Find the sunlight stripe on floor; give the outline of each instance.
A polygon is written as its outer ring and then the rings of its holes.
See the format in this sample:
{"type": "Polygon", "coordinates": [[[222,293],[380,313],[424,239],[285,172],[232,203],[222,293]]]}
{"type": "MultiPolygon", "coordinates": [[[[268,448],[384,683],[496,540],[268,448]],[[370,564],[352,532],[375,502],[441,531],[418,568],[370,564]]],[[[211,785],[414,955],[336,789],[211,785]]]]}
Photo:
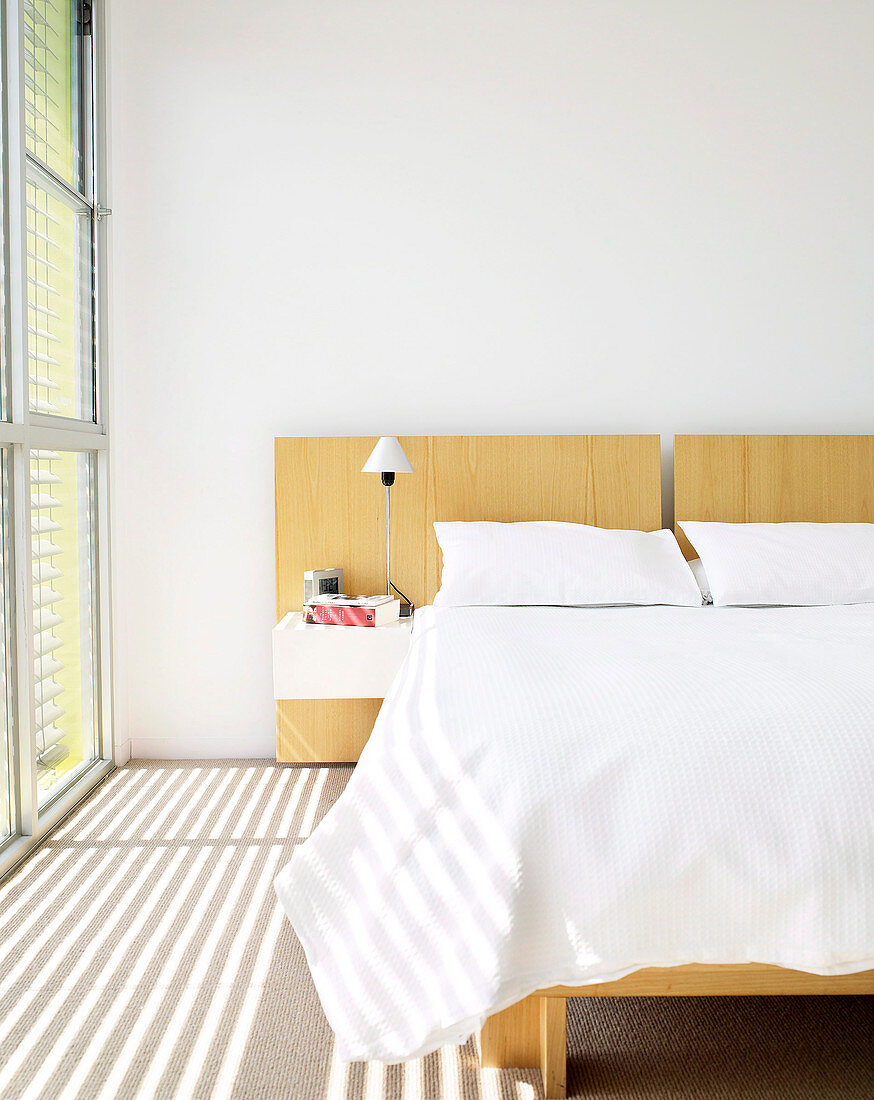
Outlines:
{"type": "Polygon", "coordinates": [[[456,1046],[445,1046],[438,1049],[437,1054],[439,1061],[439,1074],[442,1100],[463,1100],[459,1056],[460,1048],[456,1046]]]}
{"type": "Polygon", "coordinates": [[[424,1084],[424,1060],[420,1058],[403,1064],[403,1087],[402,1100],[422,1100],[424,1084]]]}
{"type": "Polygon", "coordinates": [[[277,902],[274,908],[270,921],[259,948],[254,969],[250,978],[242,1006],[231,1035],[226,1045],[221,1065],[214,1084],[213,1095],[217,1097],[231,1096],[234,1081],[238,1073],[259,1005],[277,939],[285,919],[284,913],[277,902]]]}
{"type": "Polygon", "coordinates": [[[226,773],[219,783],[206,805],[202,808],[197,819],[189,829],[186,825],[183,831],[183,818],[176,822],[168,830],[166,835],[170,839],[177,839],[184,830],[188,839],[199,839],[208,821],[223,797],[225,792],[238,775],[238,769],[234,768],[224,769],[226,773]]]}
{"type": "Polygon", "coordinates": [[[219,784],[215,769],[202,769],[201,782],[197,789],[190,798],[186,800],[179,810],[166,821],[160,832],[159,838],[162,843],[172,839],[182,831],[187,831],[187,824],[204,808],[211,803],[215,791],[219,784]]]}
{"type": "MultiPolygon", "coordinates": [[[[92,839],[98,827],[102,825],[104,818],[116,824],[128,820],[128,817],[145,798],[151,797],[151,793],[161,784],[162,778],[169,780],[165,769],[155,769],[153,774],[144,769],[145,781],[132,792],[123,790],[119,791],[113,800],[91,819],[83,823],[82,828],[76,831],[74,839],[78,842],[92,839]],[[112,821],[115,817],[119,821],[112,821]]],[[[105,835],[101,839],[107,839],[105,835]]]]}
{"type": "MultiPolygon", "coordinates": [[[[166,997],[166,991],[182,964],[189,946],[197,933],[201,946],[200,957],[220,938],[236,903],[241,886],[225,893],[222,905],[216,915],[210,916],[209,907],[237,852],[229,847],[221,852],[210,873],[208,880],[197,895],[184,926],[176,936],[147,1000],[137,1013],[137,1028],[131,1030],[121,1050],[115,1057],[115,1063],[101,1090],[101,1096],[114,1097],[120,1095],[120,1086],[133,1065],[139,1066],[141,1062],[135,1056],[144,1032],[148,1030],[166,997]]],[[[235,882],[240,883],[245,879],[256,853],[250,850],[244,854],[239,866],[233,866],[235,882]]],[[[169,1053],[169,1043],[155,1042],[153,1050],[156,1055],[162,1048],[169,1053]]],[[[171,1026],[164,1031],[172,1043],[178,1033],[178,1029],[171,1026]]],[[[186,979],[195,995],[199,992],[193,973],[186,979]]],[[[184,1015],[175,1013],[172,1019],[181,1025],[188,1011],[184,1015]]],[[[157,1075],[158,1079],[165,1066],[161,1063],[157,1075]]],[[[150,1082],[148,1095],[155,1096],[150,1082]]]]}
{"type": "Polygon", "coordinates": [[[186,1070],[178,1087],[178,1095],[191,1097],[197,1093],[196,1086],[202,1073],[205,1060],[216,1034],[228,999],[232,991],[235,978],[243,961],[255,924],[266,898],[271,905],[276,903],[269,900],[270,887],[277,870],[281,851],[278,847],[269,854],[251,892],[250,901],[227,956],[220,978],[195,1042],[189,1052],[186,1070]]]}
{"type": "Polygon", "coordinates": [[[231,839],[239,839],[243,837],[251,819],[262,799],[264,792],[273,776],[266,770],[242,810],[231,833],[231,839]]]}
{"type": "Polygon", "coordinates": [[[328,768],[320,768],[317,775],[298,834],[302,838],[308,837],[313,831],[315,818],[321,799],[328,773],[328,768]]]}
{"type": "MultiPolygon", "coordinates": [[[[110,865],[113,857],[113,851],[106,851],[94,859],[87,874],[83,872],[83,867],[74,865],[71,869],[71,877],[76,879],[76,888],[64,894],[66,901],[56,912],[52,912],[41,932],[29,943],[16,963],[9,969],[3,965],[3,977],[0,983],[0,996],[6,994],[22,974],[28,972],[36,956],[51,941],[57,930],[77,909],[92,883],[98,880],[104,869],[110,865]]],[[[4,944],[5,951],[0,957],[0,964],[11,955],[15,946],[40,922],[36,920],[31,924],[23,925],[18,934],[4,944]]]]}
{"type": "MultiPolygon", "coordinates": [[[[48,1030],[54,1015],[62,1010],[69,994],[84,977],[94,961],[87,951],[82,951],[73,969],[68,972],[52,998],[35,1019],[31,1020],[29,1029],[22,1038],[21,1046],[31,1032],[38,1038],[48,1030]]],[[[137,877],[126,892],[124,902],[115,908],[110,919],[101,925],[101,934],[109,936],[124,919],[154,867],[160,853],[156,851],[145,859],[137,877]]],[[[4,1030],[12,1029],[31,999],[40,992],[40,985],[35,984],[15,1007],[15,1012],[4,1019],[4,1030]]],[[[101,979],[110,967],[107,963],[94,983],[95,989],[101,986],[101,979]]],[[[57,959],[58,966],[67,965],[68,959],[60,953],[57,959]]],[[[90,936],[90,928],[85,928],[84,934],[90,936]]],[[[141,850],[133,849],[135,854],[141,850]]]]}
{"type": "Polygon", "coordinates": [[[362,1100],[383,1100],[386,1082],[386,1067],[384,1063],[378,1062],[367,1062],[365,1070],[365,1080],[362,1100]]]}
{"type": "Polygon", "coordinates": [[[333,1044],[331,1061],[327,1084],[324,1095],[324,1100],[347,1100],[347,1084],[349,1064],[341,1061],[338,1055],[336,1043],[333,1044]]]}
{"type": "MultiPolygon", "coordinates": [[[[260,814],[251,834],[253,839],[265,839],[268,834],[272,820],[276,812],[276,800],[274,795],[267,802],[260,814]]],[[[287,781],[279,778],[276,785],[280,793],[284,793],[284,788],[287,781]]],[[[283,774],[287,775],[288,771],[283,774]]]]}
{"type": "MultiPolygon", "coordinates": [[[[53,1058],[41,1067],[41,1075],[32,1085],[36,1096],[53,1072],[54,1068],[82,1025],[86,1023],[103,993],[103,988],[108,977],[116,973],[122,960],[133,945],[154,910],[158,908],[163,899],[169,885],[188,855],[187,849],[180,849],[171,859],[167,866],[152,887],[150,893],[122,938],[112,951],[96,978],[92,978],[88,994],[78,1006],[59,1036],[53,1043],[53,1058]]],[[[27,1034],[23,1037],[5,1068],[10,1077],[24,1061],[35,1043],[39,1041],[47,1028],[49,1021],[48,1008],[32,1024],[27,1034]]],[[[66,1006],[62,1003],[58,1006],[60,1016],[66,1006]]],[[[135,896],[128,899],[127,905],[133,902],[135,896]]]]}
{"type": "MultiPolygon", "coordinates": [[[[291,834],[292,826],[295,816],[300,810],[301,796],[311,773],[311,768],[304,767],[300,769],[298,774],[285,811],[276,831],[276,837],[283,839],[291,834]]],[[[291,774],[291,768],[288,773],[291,774]]]]}
{"type": "MultiPolygon", "coordinates": [[[[139,807],[137,813],[132,817],[128,817],[128,810],[126,806],[123,820],[125,827],[118,834],[117,839],[121,841],[129,840],[135,836],[139,836],[146,822],[150,821],[155,813],[157,808],[167,796],[168,791],[172,789],[174,782],[172,771],[168,771],[163,781],[157,788],[149,790],[149,797],[145,804],[139,807]]],[[[111,833],[107,839],[116,839],[115,835],[111,833]]]]}
{"type": "MultiPolygon", "coordinates": [[[[153,815],[147,826],[139,835],[138,839],[153,839],[184,798],[188,790],[202,775],[202,769],[194,768],[187,777],[170,796],[162,806],[160,810],[153,815]]],[[[197,798],[202,797],[202,789],[193,797],[197,798]]]]}
{"type": "Polygon", "coordinates": [[[205,982],[210,968],[216,961],[215,952],[216,944],[221,942],[233,916],[241,893],[248,883],[257,850],[253,848],[246,852],[240,864],[234,867],[234,879],[210,928],[202,929],[201,949],[195,962],[185,981],[185,987],[178,1001],[165,1031],[166,1041],[155,1053],[163,1053],[164,1059],[155,1065],[154,1054],[147,1075],[140,1084],[138,1094],[149,1097],[157,1094],[158,1086],[169,1064],[177,1062],[176,1047],[180,1044],[176,1037],[180,1036],[196,1000],[203,995],[205,982]]]}
{"type": "Polygon", "coordinates": [[[81,809],[63,821],[51,835],[52,844],[71,835],[80,840],[85,834],[85,830],[100,822],[106,815],[111,813],[123,802],[126,806],[134,796],[138,787],[142,787],[150,779],[150,773],[144,769],[119,769],[99,784],[93,796],[81,809]]]}
{"type": "MultiPolygon", "coordinates": [[[[188,904],[190,896],[210,850],[203,849],[196,853],[180,888],[156,923],[125,982],[111,1002],[104,1009],[101,1021],[85,1049],[79,1048],[75,1068],[65,1087],[65,1095],[74,1096],[89,1076],[111,1037],[125,1008],[135,993],[145,973],[180,911],[188,904]]],[[[58,1044],[53,1052],[53,1056],[36,1076],[25,1095],[28,1100],[39,1095],[60,1058],[74,1043],[80,1030],[93,1019],[92,1014],[101,991],[96,991],[96,995],[90,1003],[88,998],[74,1013],[64,1033],[65,1046],[58,1044]],[[89,1002],[89,1011],[83,1012],[83,1006],[89,1002]]],[[[188,852],[184,847],[177,853],[180,863],[188,852]]]]}
{"type": "MultiPolygon", "coordinates": [[[[9,925],[13,923],[14,918],[25,911],[33,896],[46,886],[43,870],[48,869],[46,865],[50,863],[52,876],[56,877],[60,868],[72,857],[73,850],[69,848],[59,850],[44,846],[32,856],[23,870],[16,873],[16,878],[10,886],[10,891],[25,886],[13,902],[8,903],[0,919],[0,934],[9,925]]],[[[33,923],[32,914],[27,913],[25,918],[29,925],[33,923]]]]}
{"type": "Polygon", "coordinates": [[[288,769],[282,769],[275,784],[275,789],[269,800],[266,808],[254,833],[255,838],[266,838],[269,834],[270,826],[280,801],[287,793],[287,788],[292,772],[288,769]]]}
{"type": "MultiPolygon", "coordinates": [[[[16,995],[15,1002],[3,1019],[3,1028],[8,1031],[13,1028],[48,981],[69,965],[70,958],[78,958],[73,970],[67,973],[52,1002],[57,1001],[66,996],[89,963],[90,957],[87,948],[93,937],[93,931],[87,922],[70,921],[60,925],[61,932],[53,938],[51,951],[46,953],[42,963],[26,971],[27,989],[16,995]],[[76,940],[84,940],[83,949],[78,952],[72,947],[76,940]]],[[[108,900],[127,876],[134,862],[142,859],[142,849],[134,848],[127,852],[117,869],[93,903],[89,903],[89,911],[99,918],[108,900]]],[[[102,936],[110,934],[124,909],[117,904],[112,910],[107,920],[99,922],[102,936]]],[[[128,886],[126,896],[131,892],[128,886]]]]}
{"type": "Polygon", "coordinates": [[[223,839],[223,832],[242,797],[248,791],[256,772],[255,767],[249,767],[243,775],[239,785],[226,804],[220,816],[210,829],[209,834],[209,839],[223,839]]]}
{"type": "MultiPolygon", "coordinates": [[[[60,875],[51,874],[53,884],[49,890],[35,902],[32,911],[28,913],[26,921],[22,922],[14,933],[11,928],[4,937],[0,949],[0,974],[3,970],[3,961],[10,956],[18,942],[29,932],[47,919],[49,914],[54,912],[55,903],[64,897],[82,871],[77,859],[65,861],[60,875]]],[[[40,885],[45,885],[44,880],[40,885]]]]}

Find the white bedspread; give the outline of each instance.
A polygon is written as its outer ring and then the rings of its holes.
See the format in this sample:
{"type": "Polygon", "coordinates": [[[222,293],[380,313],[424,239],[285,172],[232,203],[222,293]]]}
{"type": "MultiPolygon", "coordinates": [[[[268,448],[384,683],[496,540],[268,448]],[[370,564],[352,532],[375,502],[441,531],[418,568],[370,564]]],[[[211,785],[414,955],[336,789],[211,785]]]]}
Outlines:
{"type": "Polygon", "coordinates": [[[825,974],[874,968],[874,605],[809,608],[425,608],[418,612],[410,654],[380,712],[373,735],[343,795],[275,881],[279,896],[300,938],[342,1058],[402,1061],[465,1038],[488,1016],[542,986],[609,981],[643,966],[756,961],[825,974]]]}

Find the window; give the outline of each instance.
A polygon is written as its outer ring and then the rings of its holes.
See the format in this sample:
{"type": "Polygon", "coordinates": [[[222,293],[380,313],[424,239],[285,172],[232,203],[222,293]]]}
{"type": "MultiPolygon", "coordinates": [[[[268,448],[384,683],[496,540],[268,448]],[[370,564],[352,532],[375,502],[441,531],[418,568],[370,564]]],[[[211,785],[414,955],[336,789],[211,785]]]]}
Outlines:
{"type": "Polygon", "coordinates": [[[106,365],[102,360],[104,211],[98,204],[103,179],[100,48],[102,25],[100,7],[84,0],[1,0],[5,99],[2,135],[5,151],[2,187],[5,238],[0,375],[2,379],[0,548],[0,704],[5,734],[0,745],[0,874],[8,870],[64,813],[112,768],[108,653],[106,365]]]}
{"type": "MultiPolygon", "coordinates": [[[[9,694],[9,660],[10,654],[9,619],[7,603],[9,554],[7,540],[6,508],[0,509],[0,711],[2,715],[2,732],[0,736],[0,845],[13,835],[12,762],[12,726],[10,720],[9,694]]],[[[7,500],[6,477],[8,463],[6,447],[0,449],[0,481],[3,502],[7,500]]]]}
{"type": "Polygon", "coordinates": [[[56,789],[72,779],[97,758],[98,746],[95,713],[93,602],[92,567],[93,563],[92,454],[39,449],[31,452],[31,513],[34,613],[33,634],[36,755],[39,802],[44,802],[56,789]]]}
{"type": "Polygon", "coordinates": [[[85,74],[81,54],[82,24],[88,13],[84,6],[68,0],[24,0],[23,9],[25,45],[24,50],[24,69],[25,127],[27,151],[76,190],[83,190],[88,170],[83,153],[83,87],[85,74]]]}
{"type": "Polygon", "coordinates": [[[88,206],[41,176],[35,166],[27,183],[27,282],[29,390],[30,411],[93,421],[92,302],[91,212],[88,206]]]}

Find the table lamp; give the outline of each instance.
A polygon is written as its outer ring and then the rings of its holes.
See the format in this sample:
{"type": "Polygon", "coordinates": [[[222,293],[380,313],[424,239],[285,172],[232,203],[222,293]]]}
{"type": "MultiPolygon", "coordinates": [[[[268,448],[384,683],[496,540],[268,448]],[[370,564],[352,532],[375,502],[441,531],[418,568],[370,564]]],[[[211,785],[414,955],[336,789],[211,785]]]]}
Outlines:
{"type": "MultiPolygon", "coordinates": [[[[397,473],[410,473],[415,471],[396,437],[380,437],[363,467],[361,472],[380,473],[382,482],[386,490],[386,593],[391,596],[392,588],[409,605],[409,600],[391,583],[390,568],[390,492],[397,473]]],[[[402,614],[409,614],[409,610],[405,610],[402,603],[402,614]]]]}

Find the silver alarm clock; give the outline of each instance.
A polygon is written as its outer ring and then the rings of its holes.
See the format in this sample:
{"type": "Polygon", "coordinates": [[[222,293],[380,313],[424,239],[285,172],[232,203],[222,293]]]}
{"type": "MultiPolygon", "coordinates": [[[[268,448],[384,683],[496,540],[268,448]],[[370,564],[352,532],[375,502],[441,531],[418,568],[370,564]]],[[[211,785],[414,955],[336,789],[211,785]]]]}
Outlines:
{"type": "Polygon", "coordinates": [[[344,592],[342,569],[329,569],[325,570],[308,570],[304,572],[304,603],[308,603],[315,598],[324,595],[338,595],[344,592]]]}

